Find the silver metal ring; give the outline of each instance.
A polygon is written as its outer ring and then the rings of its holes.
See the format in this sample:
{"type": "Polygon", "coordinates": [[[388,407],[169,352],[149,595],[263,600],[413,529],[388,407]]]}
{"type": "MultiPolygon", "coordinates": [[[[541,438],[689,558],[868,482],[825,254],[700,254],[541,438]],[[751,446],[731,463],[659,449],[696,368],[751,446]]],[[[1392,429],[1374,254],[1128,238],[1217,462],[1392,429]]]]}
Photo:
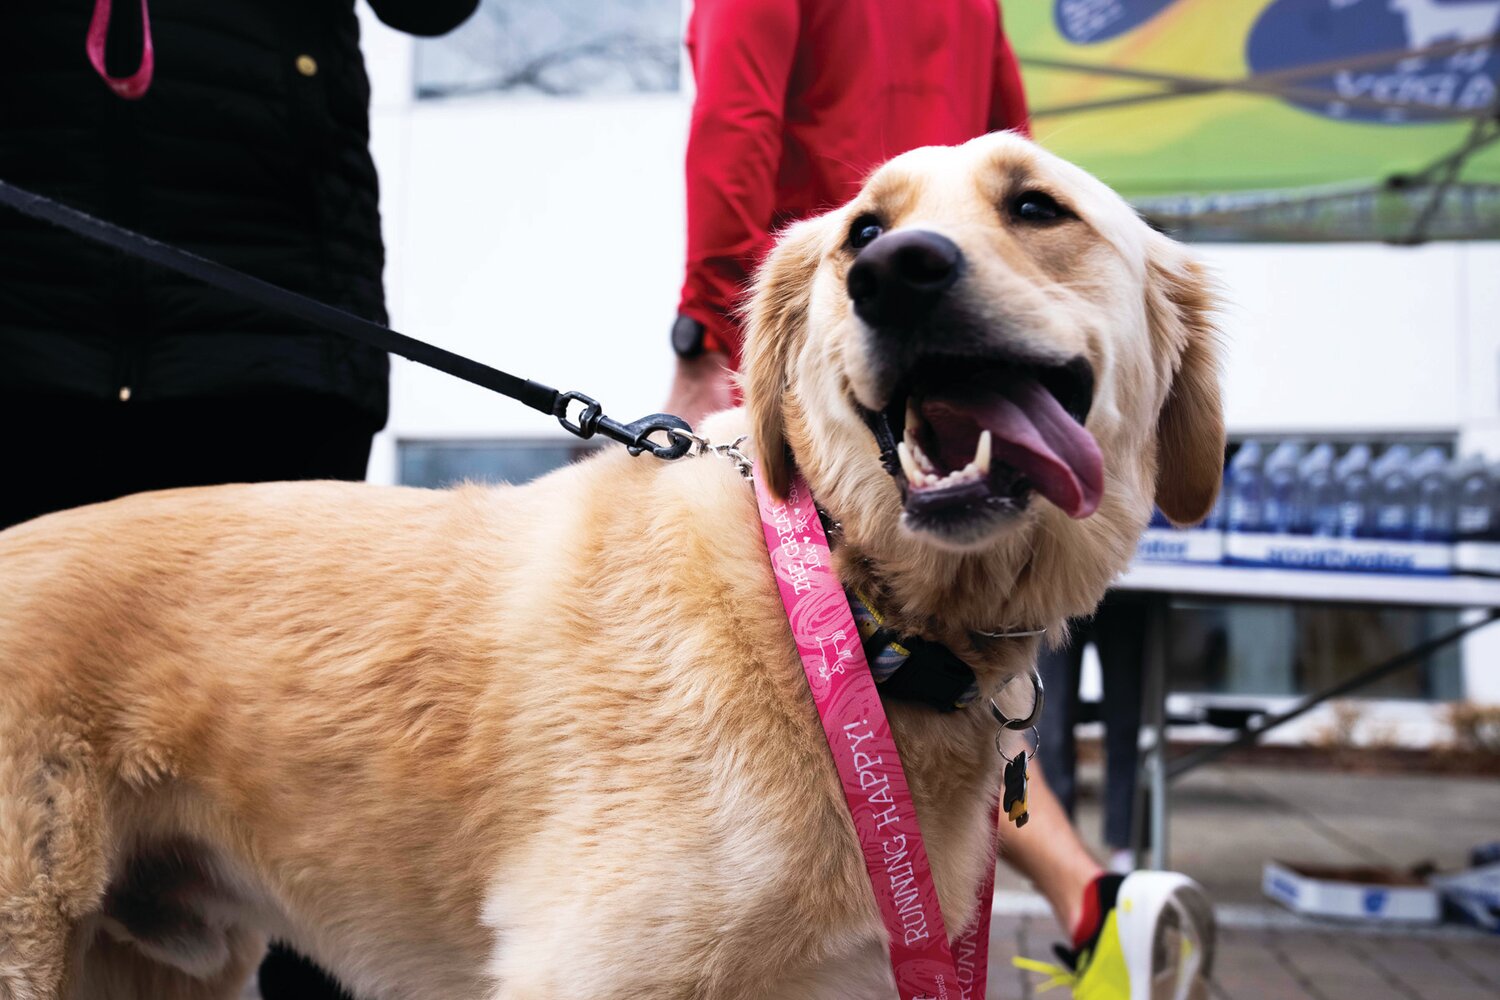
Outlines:
{"type": "Polygon", "coordinates": [[[1017,731],[1033,728],[1039,720],[1043,710],[1045,697],[1043,682],[1037,669],[1033,667],[1029,673],[1034,692],[1034,701],[1031,710],[1025,718],[1013,720],[1004,715],[992,696],[990,699],[992,713],[1002,727],[1017,731]]]}
{"type": "Polygon", "coordinates": [[[978,630],[975,634],[990,638],[1013,638],[1039,636],[1044,635],[1048,629],[1039,627],[1038,629],[1010,631],[988,631],[978,630]]]}
{"type": "Polygon", "coordinates": [[[673,428],[667,431],[669,437],[684,439],[691,443],[695,455],[701,456],[709,449],[710,443],[707,439],[698,435],[690,430],[685,430],[673,428]]]}
{"type": "MultiPolygon", "coordinates": [[[[1039,730],[1034,726],[1024,732],[1030,733],[1030,739],[1028,744],[1023,744],[1021,752],[1034,762],[1039,756],[1039,730]]],[[[1009,730],[1002,730],[995,735],[995,746],[1000,757],[1008,763],[1014,762],[1017,755],[1007,754],[1001,740],[1009,730]]]]}

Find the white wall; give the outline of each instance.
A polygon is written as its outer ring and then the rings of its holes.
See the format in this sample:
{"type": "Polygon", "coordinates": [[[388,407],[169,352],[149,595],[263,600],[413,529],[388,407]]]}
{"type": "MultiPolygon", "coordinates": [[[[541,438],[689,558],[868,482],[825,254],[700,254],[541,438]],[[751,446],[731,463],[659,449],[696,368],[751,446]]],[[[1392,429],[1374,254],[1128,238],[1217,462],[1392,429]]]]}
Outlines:
{"type": "MultiPolygon", "coordinates": [[[[576,100],[484,96],[435,102],[412,101],[410,41],[364,15],[365,45],[372,83],[372,147],[380,174],[388,258],[386,285],[394,327],[518,375],[597,397],[613,417],[629,420],[657,410],[664,400],[672,366],[666,335],[674,318],[684,254],[683,160],[689,99],[681,94],[576,100]]],[[[391,421],[372,458],[371,479],[394,481],[396,439],[563,435],[553,419],[450,377],[398,359],[393,364],[391,421]]]]}
{"type": "Polygon", "coordinates": [[[1500,245],[1438,244],[1415,248],[1362,244],[1328,245],[1203,245],[1198,249],[1219,274],[1227,303],[1224,320],[1227,355],[1225,387],[1228,425],[1237,432],[1277,431],[1368,432],[1383,430],[1455,431],[1480,408],[1491,417],[1497,413],[1492,363],[1489,383],[1480,385],[1467,370],[1467,359],[1481,314],[1493,325],[1500,312],[1493,302],[1487,313],[1473,308],[1471,271],[1486,269],[1500,275],[1500,245]]]}
{"type": "MultiPolygon", "coordinates": [[[[560,389],[579,389],[601,400],[611,415],[630,420],[656,409],[664,399],[672,360],[666,341],[681,278],[684,232],[682,173],[689,95],[569,100],[486,97],[415,103],[411,98],[411,41],[383,27],[361,8],[373,98],[372,145],[382,180],[391,320],[397,329],[560,389]]],[[[1365,245],[1201,247],[1225,288],[1226,404],[1230,429],[1239,432],[1370,432],[1401,430],[1460,432],[1464,446],[1500,453],[1500,244],[1439,244],[1415,249],[1365,245]]],[[[394,481],[396,439],[562,434],[551,419],[470,385],[397,359],[394,363],[391,421],[372,458],[371,479],[394,481]]],[[[1500,702],[1500,635],[1471,639],[1465,660],[1471,695],[1500,702]]]]}

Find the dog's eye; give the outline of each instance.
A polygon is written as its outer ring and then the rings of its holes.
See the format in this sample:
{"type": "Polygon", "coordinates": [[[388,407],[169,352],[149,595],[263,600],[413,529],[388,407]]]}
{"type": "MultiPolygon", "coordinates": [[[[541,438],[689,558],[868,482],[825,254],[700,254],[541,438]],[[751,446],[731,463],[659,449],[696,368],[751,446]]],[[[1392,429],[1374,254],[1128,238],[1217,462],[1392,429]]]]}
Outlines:
{"type": "Polygon", "coordinates": [[[1064,208],[1051,196],[1041,191],[1026,191],[1015,197],[1011,204],[1012,214],[1021,221],[1035,223],[1048,222],[1071,216],[1070,212],[1064,208]]]}
{"type": "Polygon", "coordinates": [[[860,250],[871,243],[883,233],[884,229],[879,219],[873,215],[867,214],[861,216],[855,220],[851,227],[849,237],[849,246],[855,250],[860,250]]]}

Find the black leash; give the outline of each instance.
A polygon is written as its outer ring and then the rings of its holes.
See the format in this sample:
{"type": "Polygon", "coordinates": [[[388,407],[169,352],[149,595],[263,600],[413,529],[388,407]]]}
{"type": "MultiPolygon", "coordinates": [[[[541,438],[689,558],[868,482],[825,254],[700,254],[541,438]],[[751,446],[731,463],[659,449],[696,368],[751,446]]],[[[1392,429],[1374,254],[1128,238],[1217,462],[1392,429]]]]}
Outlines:
{"type": "Polygon", "coordinates": [[[685,456],[693,445],[690,424],[675,415],[656,413],[624,425],[604,415],[601,403],[578,391],[565,392],[510,374],[395,331],[371,321],[92,216],[0,180],[0,203],[31,217],[60,227],[78,236],[183,275],[273,311],[293,317],[484,387],[556,418],[564,429],[581,438],[588,439],[597,433],[625,445],[633,456],[645,451],[667,461],[685,456]],[[653,433],[665,434],[665,444],[649,439],[653,433]],[[576,403],[579,407],[577,418],[569,418],[569,408],[576,403]]]}

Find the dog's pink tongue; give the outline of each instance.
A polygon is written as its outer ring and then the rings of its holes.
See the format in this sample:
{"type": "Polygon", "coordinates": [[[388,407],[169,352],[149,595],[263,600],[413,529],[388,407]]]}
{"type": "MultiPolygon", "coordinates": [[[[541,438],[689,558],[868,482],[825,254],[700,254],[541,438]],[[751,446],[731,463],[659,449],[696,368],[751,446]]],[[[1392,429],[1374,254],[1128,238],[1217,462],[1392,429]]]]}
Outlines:
{"type": "Polygon", "coordinates": [[[1043,496],[1073,518],[1087,517],[1096,510],[1103,492],[1103,461],[1096,441],[1036,379],[1022,376],[980,395],[969,396],[961,403],[935,399],[922,403],[923,416],[941,437],[944,416],[961,417],[992,433],[992,457],[1019,470],[1043,496]]]}

